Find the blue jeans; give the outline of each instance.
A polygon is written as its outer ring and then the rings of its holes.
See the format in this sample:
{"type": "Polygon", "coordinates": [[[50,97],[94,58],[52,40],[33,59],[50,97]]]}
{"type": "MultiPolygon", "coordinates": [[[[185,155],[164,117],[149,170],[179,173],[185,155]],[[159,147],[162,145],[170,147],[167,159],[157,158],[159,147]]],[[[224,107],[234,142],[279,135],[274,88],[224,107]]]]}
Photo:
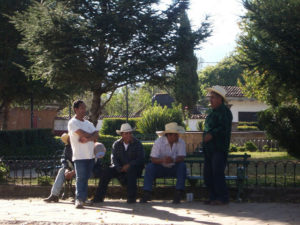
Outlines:
{"type": "Polygon", "coordinates": [[[176,185],[176,190],[184,190],[185,186],[186,172],[186,166],[184,162],[178,162],[180,163],[176,163],[173,167],[169,168],[163,166],[159,164],[157,164],[149,163],[146,167],[146,169],[144,179],[144,185],[143,189],[147,191],[152,191],[152,185],[155,178],[170,177],[172,177],[177,178],[176,185]]]}
{"type": "Polygon", "coordinates": [[[225,170],[227,162],[227,153],[223,152],[214,152],[206,154],[205,153],[204,170],[204,181],[207,188],[208,188],[210,200],[212,201],[214,200],[218,200],[223,202],[227,202],[229,201],[228,190],[227,185],[225,179],[225,170]]]}
{"type": "Polygon", "coordinates": [[[65,177],[64,172],[65,174],[65,168],[63,167],[61,168],[60,168],[57,175],[54,183],[51,190],[51,194],[57,196],[59,196],[61,190],[64,182],[65,181],[65,177]]]}
{"type": "Polygon", "coordinates": [[[82,160],[75,160],[74,162],[75,166],[76,178],[76,199],[83,201],[86,201],[88,192],[88,180],[90,177],[91,176],[94,164],[94,159],[86,159],[82,160]]]}

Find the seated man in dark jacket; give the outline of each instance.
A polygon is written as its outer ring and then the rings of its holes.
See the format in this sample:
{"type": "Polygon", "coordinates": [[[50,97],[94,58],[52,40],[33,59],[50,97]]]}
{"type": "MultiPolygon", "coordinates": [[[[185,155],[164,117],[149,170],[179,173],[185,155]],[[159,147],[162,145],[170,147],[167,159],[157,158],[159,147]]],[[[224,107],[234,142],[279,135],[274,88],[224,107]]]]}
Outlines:
{"type": "Polygon", "coordinates": [[[59,198],[59,195],[63,185],[66,178],[68,179],[72,178],[75,174],[74,165],[72,161],[72,149],[70,143],[69,136],[66,132],[61,136],[61,140],[64,142],[65,146],[64,151],[64,155],[62,159],[62,168],[60,168],[57,175],[54,183],[52,187],[50,196],[47,198],[43,200],[46,202],[58,202],[59,198]]]}
{"type": "Polygon", "coordinates": [[[104,171],[103,172],[100,178],[99,184],[93,201],[95,203],[99,202],[103,202],[107,189],[108,184],[112,178],[118,178],[122,185],[127,184],[127,203],[136,203],[137,179],[141,174],[144,167],[144,150],[142,145],[140,141],[133,137],[132,133],[133,129],[131,128],[130,124],[126,123],[121,125],[121,129],[116,131],[121,137],[119,140],[115,141],[112,147],[111,160],[111,166],[104,171]]]}

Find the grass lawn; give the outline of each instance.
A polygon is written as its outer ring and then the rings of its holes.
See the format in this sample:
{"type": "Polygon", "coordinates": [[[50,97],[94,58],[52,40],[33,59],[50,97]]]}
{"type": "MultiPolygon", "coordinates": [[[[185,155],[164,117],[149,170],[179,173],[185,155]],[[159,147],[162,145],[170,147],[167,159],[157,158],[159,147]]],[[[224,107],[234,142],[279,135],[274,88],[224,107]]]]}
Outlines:
{"type": "Polygon", "coordinates": [[[254,161],[260,160],[264,161],[285,160],[297,160],[296,158],[291,156],[286,152],[233,152],[229,154],[236,155],[242,154],[246,153],[250,155],[251,155],[251,159],[250,157],[249,160],[254,161]]]}

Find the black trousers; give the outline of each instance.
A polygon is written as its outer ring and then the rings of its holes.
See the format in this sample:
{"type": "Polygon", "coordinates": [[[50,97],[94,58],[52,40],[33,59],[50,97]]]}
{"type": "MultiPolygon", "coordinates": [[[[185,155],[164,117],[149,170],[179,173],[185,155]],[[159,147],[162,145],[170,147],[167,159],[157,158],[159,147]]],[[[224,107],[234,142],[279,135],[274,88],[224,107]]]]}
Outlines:
{"type": "Polygon", "coordinates": [[[99,200],[103,200],[105,197],[107,190],[108,185],[111,179],[113,178],[117,178],[123,186],[126,185],[127,187],[127,199],[134,199],[136,198],[137,188],[137,178],[141,176],[144,166],[142,165],[138,166],[134,165],[133,167],[131,164],[127,172],[118,172],[116,168],[114,167],[105,168],[101,175],[94,199],[99,200]]]}
{"type": "Polygon", "coordinates": [[[225,170],[227,162],[227,153],[223,152],[214,152],[209,154],[205,154],[204,171],[204,181],[207,188],[208,188],[210,200],[218,200],[224,202],[228,202],[229,200],[229,196],[227,186],[225,179],[225,170]]]}

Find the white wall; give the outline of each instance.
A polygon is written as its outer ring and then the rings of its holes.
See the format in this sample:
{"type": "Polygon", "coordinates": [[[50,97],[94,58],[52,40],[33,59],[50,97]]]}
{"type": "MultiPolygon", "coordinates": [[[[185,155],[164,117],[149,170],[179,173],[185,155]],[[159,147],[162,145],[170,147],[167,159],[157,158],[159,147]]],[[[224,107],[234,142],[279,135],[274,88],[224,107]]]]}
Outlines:
{"type": "MultiPolygon", "coordinates": [[[[68,129],[68,120],[66,119],[67,120],[61,119],[55,119],[54,122],[54,130],[63,130],[67,131],[68,129]]],[[[96,128],[98,130],[100,130],[103,122],[103,120],[98,120],[98,122],[96,128]]]]}
{"type": "Polygon", "coordinates": [[[200,119],[189,119],[187,123],[186,124],[186,120],[184,121],[186,125],[187,124],[190,129],[190,131],[198,131],[197,126],[199,120],[200,122],[200,119]]]}
{"type": "Polygon", "coordinates": [[[268,107],[266,104],[259,102],[256,100],[248,100],[240,101],[230,100],[229,103],[231,106],[232,104],[231,108],[230,108],[233,115],[233,122],[238,122],[238,113],[241,112],[257,112],[262,111],[268,108],[268,107]]]}

